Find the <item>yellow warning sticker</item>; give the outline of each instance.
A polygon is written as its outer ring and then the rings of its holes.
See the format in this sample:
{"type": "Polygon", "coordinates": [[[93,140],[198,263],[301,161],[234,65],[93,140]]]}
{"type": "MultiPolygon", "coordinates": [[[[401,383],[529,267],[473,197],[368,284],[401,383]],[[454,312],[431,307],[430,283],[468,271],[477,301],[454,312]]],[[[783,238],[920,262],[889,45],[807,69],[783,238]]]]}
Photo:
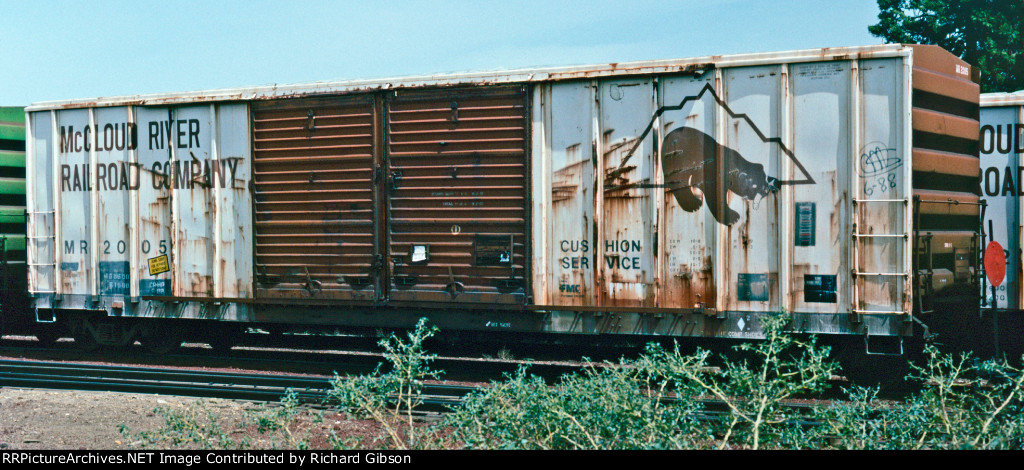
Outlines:
{"type": "Polygon", "coordinates": [[[167,255],[164,255],[148,259],[149,275],[155,275],[170,271],[169,264],[169,260],[167,255]]]}

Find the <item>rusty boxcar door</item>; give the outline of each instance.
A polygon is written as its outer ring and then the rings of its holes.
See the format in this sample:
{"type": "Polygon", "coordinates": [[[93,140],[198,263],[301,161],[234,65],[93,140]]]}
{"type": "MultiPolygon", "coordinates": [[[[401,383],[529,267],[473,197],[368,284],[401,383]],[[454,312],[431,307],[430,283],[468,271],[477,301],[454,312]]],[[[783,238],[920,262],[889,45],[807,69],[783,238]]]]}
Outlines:
{"type": "Polygon", "coordinates": [[[527,97],[525,86],[422,91],[399,91],[386,97],[387,198],[390,287],[389,299],[393,302],[416,302],[472,304],[523,304],[526,298],[527,252],[527,97]]]}
{"type": "Polygon", "coordinates": [[[378,168],[376,95],[261,102],[253,104],[255,247],[257,296],[263,298],[302,298],[371,301],[379,299],[382,285],[379,238],[377,183],[378,168]]]}

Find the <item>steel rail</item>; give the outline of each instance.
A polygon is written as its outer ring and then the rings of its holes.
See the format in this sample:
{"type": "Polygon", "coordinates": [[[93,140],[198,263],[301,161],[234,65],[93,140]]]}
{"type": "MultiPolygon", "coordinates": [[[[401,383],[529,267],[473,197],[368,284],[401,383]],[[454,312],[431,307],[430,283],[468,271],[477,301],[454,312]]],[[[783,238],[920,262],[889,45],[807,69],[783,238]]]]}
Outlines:
{"type": "MultiPolygon", "coordinates": [[[[267,402],[278,402],[292,390],[300,403],[329,406],[329,392],[334,378],[286,375],[230,373],[192,370],[31,361],[0,360],[0,388],[8,387],[154,394],[267,402]]],[[[424,384],[414,411],[417,415],[445,413],[461,403],[465,396],[479,388],[470,386],[439,384],[424,384]]],[[[718,399],[700,399],[701,408],[696,414],[697,420],[723,422],[730,416],[727,406],[718,399]]],[[[805,427],[811,427],[821,424],[816,419],[798,418],[787,421],[805,427]]],[[[802,404],[783,404],[784,407],[803,412],[809,411],[812,407],[802,404]]],[[[661,397],[662,402],[676,402],[676,397],[661,397]]]]}
{"type": "MultiPolygon", "coordinates": [[[[142,361],[148,367],[159,367],[168,365],[173,362],[195,363],[211,367],[238,367],[242,364],[247,364],[246,368],[257,370],[294,371],[298,366],[303,370],[299,373],[320,374],[358,375],[370,373],[384,361],[379,352],[366,348],[344,349],[340,346],[327,350],[300,349],[292,345],[279,345],[248,344],[235,346],[231,351],[216,351],[183,345],[181,352],[160,355],[144,352],[140,347],[137,354],[131,350],[131,361],[142,361]]],[[[492,380],[501,380],[505,375],[515,373],[518,368],[526,366],[530,372],[552,381],[566,374],[578,373],[586,367],[578,364],[559,363],[553,360],[530,361],[490,360],[469,359],[447,355],[435,358],[431,363],[432,368],[445,371],[447,380],[474,382],[488,382],[492,380]]],[[[71,347],[72,343],[60,343],[59,347],[12,347],[0,344],[0,352],[12,358],[31,352],[26,358],[36,358],[42,361],[57,359],[71,361],[118,362],[123,361],[109,351],[84,352],[71,347]],[[45,357],[43,353],[58,353],[63,357],[45,357]]],[[[18,340],[3,340],[5,344],[12,343],[18,340]]]]}
{"type": "MultiPolygon", "coordinates": [[[[11,387],[120,392],[125,393],[143,393],[269,402],[280,401],[291,390],[302,403],[327,403],[333,378],[285,375],[231,373],[175,369],[112,366],[88,364],[0,360],[0,387],[11,387]]],[[[457,404],[474,387],[438,384],[426,384],[423,389],[423,404],[433,410],[457,404]]]]}

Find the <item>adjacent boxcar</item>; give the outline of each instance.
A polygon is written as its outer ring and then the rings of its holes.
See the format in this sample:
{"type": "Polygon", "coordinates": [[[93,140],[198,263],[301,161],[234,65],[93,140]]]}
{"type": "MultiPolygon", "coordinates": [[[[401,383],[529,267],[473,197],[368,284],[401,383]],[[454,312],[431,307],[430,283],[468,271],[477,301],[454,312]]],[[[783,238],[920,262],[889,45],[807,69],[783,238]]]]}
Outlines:
{"type": "Polygon", "coordinates": [[[38,320],[68,324],[76,334],[109,343],[169,334],[154,318],[190,325],[266,323],[366,327],[407,327],[424,314],[443,328],[460,330],[733,337],[760,337],[759,315],[785,313],[804,332],[899,337],[913,334],[915,319],[927,323],[946,299],[977,303],[979,226],[978,72],[938,47],[888,45],[589,66],[270,87],[45,103],[28,107],[29,283],[38,320]]]}
{"type": "Polygon", "coordinates": [[[1021,305],[1021,281],[1022,277],[1021,252],[1021,229],[1020,178],[1024,174],[1021,170],[1021,159],[1024,155],[1024,92],[1010,93],[994,93],[981,95],[981,122],[979,147],[982,176],[982,193],[987,202],[982,228],[984,232],[982,250],[985,275],[982,279],[982,308],[992,319],[994,330],[990,340],[996,350],[1004,350],[1016,355],[1024,350],[1024,317],[1021,305]]]}
{"type": "Polygon", "coordinates": [[[27,285],[25,227],[25,110],[20,107],[0,107],[0,322],[7,329],[24,324],[30,317],[24,314],[28,306],[27,285]]]}
{"type": "Polygon", "coordinates": [[[994,93],[981,95],[981,126],[979,147],[982,175],[982,190],[987,203],[983,226],[986,235],[984,258],[987,269],[983,281],[984,291],[983,306],[987,308],[1010,310],[1021,310],[1021,233],[1020,229],[1021,213],[1020,197],[1023,193],[1020,187],[1020,178],[1023,174],[1020,160],[1024,154],[1024,92],[1011,93],[994,93]]]}

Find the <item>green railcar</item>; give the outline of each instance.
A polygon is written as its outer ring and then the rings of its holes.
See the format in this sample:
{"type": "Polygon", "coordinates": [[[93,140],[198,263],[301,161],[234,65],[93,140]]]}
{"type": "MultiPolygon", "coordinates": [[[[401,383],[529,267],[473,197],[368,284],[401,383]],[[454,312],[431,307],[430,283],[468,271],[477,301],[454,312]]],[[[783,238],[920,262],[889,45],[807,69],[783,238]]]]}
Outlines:
{"type": "Polygon", "coordinates": [[[0,326],[4,327],[5,332],[17,326],[25,324],[28,316],[27,288],[26,230],[25,217],[26,213],[25,166],[25,116],[23,107],[0,107],[0,310],[0,326]]]}

